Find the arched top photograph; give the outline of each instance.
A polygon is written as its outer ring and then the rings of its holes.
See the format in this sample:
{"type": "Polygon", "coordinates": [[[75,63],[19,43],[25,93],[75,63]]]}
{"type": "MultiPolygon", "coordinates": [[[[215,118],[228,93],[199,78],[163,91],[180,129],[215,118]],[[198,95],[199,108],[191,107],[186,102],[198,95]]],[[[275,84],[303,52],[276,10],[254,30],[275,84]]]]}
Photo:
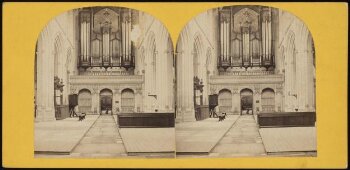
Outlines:
{"type": "Polygon", "coordinates": [[[291,155],[292,152],[298,152],[305,156],[317,156],[316,139],[316,86],[315,47],[311,32],[303,21],[291,13],[282,9],[267,6],[251,5],[234,5],[209,9],[193,17],[183,28],[179,36],[176,48],[176,71],[177,91],[176,112],[177,126],[176,133],[184,134],[188,131],[196,131],[203,141],[209,144],[205,147],[197,148],[197,143],[188,141],[200,141],[199,137],[191,134],[185,137],[177,138],[177,157],[198,157],[193,152],[206,152],[217,157],[235,157],[243,154],[247,156],[291,155]],[[229,125],[224,128],[220,125],[210,122],[216,120],[220,122],[225,122],[229,125]],[[221,138],[211,136],[207,134],[221,134],[221,138]]]}
{"type": "Polygon", "coordinates": [[[173,158],[175,150],[174,128],[175,100],[175,68],[172,41],[166,27],[156,18],[144,12],[128,8],[111,6],[97,6],[74,9],[63,13],[50,20],[39,35],[35,51],[35,80],[34,123],[35,121],[34,152],[36,157],[48,157],[48,153],[55,155],[63,154],[67,157],[132,157],[146,158],[150,156],[165,158],[173,158]]]}

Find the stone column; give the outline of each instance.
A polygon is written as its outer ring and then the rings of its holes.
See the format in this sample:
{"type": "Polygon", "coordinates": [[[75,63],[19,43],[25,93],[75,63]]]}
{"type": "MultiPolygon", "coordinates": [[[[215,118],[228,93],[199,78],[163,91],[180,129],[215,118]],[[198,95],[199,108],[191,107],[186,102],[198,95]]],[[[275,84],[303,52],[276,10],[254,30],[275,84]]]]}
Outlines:
{"type": "Polygon", "coordinates": [[[91,108],[93,113],[96,114],[100,114],[100,108],[99,104],[100,106],[99,97],[99,89],[97,87],[93,87],[91,94],[92,102],[91,107],[93,108],[91,108]]]}
{"type": "Polygon", "coordinates": [[[169,84],[166,79],[167,73],[167,60],[168,34],[167,30],[164,27],[161,23],[158,23],[157,26],[158,30],[158,34],[155,35],[156,47],[156,48],[158,52],[156,59],[156,78],[157,90],[156,88],[157,93],[157,97],[158,111],[162,112],[166,111],[165,105],[166,106],[168,101],[167,97],[169,92],[167,88],[169,84]]]}
{"type": "Polygon", "coordinates": [[[113,91],[113,114],[119,114],[117,113],[121,112],[121,92],[119,88],[115,88],[113,91]]]}
{"type": "Polygon", "coordinates": [[[182,71],[179,71],[177,77],[179,86],[178,87],[177,95],[179,96],[178,99],[178,107],[179,115],[182,117],[176,117],[182,121],[195,121],[195,117],[193,97],[193,61],[192,49],[193,45],[193,41],[190,36],[188,32],[188,27],[185,27],[182,33],[181,33],[179,45],[182,47],[180,52],[179,52],[177,57],[179,58],[177,65],[177,69],[182,71]]]}
{"type": "Polygon", "coordinates": [[[261,102],[261,90],[260,88],[256,88],[254,89],[253,100],[253,113],[256,114],[257,112],[257,110],[258,108],[260,113],[262,111],[261,102]],[[259,100],[259,103],[256,103],[257,100],[259,100]]]}
{"type": "Polygon", "coordinates": [[[51,121],[55,120],[54,95],[54,62],[53,47],[54,45],[51,37],[50,36],[49,27],[46,27],[42,32],[39,38],[38,42],[37,69],[38,67],[37,76],[37,108],[36,121],[51,121]]]}
{"type": "Polygon", "coordinates": [[[284,110],[283,105],[283,91],[282,87],[278,85],[277,89],[276,87],[275,96],[275,111],[278,112],[282,112],[284,110]]]}
{"type": "Polygon", "coordinates": [[[240,95],[238,89],[232,89],[231,93],[232,95],[232,113],[235,114],[240,114],[241,107],[240,106],[240,95]]]}
{"type": "Polygon", "coordinates": [[[135,112],[139,113],[142,112],[142,89],[138,88],[137,87],[135,94],[135,112]]]}
{"type": "Polygon", "coordinates": [[[173,55],[173,49],[172,44],[170,40],[168,40],[167,58],[167,77],[166,81],[168,82],[167,89],[168,95],[165,97],[167,98],[166,109],[170,112],[174,113],[174,98],[176,101],[174,93],[174,81],[173,83],[174,78],[173,55]]]}

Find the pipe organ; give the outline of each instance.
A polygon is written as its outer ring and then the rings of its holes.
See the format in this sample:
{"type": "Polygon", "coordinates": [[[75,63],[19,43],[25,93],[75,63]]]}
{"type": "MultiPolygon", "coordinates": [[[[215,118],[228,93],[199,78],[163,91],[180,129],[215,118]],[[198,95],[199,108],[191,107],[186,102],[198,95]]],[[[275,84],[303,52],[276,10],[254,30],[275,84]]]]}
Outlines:
{"type": "Polygon", "coordinates": [[[238,9],[234,9],[234,7],[219,9],[220,44],[218,62],[218,68],[226,69],[230,67],[243,67],[247,69],[249,67],[266,67],[267,69],[274,66],[274,56],[272,22],[272,13],[271,8],[266,7],[262,7],[255,9],[246,8],[238,9]]]}
{"type": "Polygon", "coordinates": [[[134,47],[132,40],[131,42],[130,34],[132,27],[132,13],[130,9],[123,9],[101,8],[99,9],[85,8],[79,12],[79,18],[80,44],[79,48],[80,56],[78,64],[78,67],[85,69],[95,67],[103,67],[106,69],[112,67],[134,68],[135,64],[134,47]]]}

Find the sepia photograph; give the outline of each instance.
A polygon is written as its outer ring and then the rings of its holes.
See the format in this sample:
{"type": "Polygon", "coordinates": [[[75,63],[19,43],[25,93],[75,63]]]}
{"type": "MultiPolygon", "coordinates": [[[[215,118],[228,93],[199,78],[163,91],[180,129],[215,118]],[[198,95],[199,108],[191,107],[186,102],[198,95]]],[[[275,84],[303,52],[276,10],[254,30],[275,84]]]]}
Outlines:
{"type": "Polygon", "coordinates": [[[88,7],[70,10],[55,17],[42,29],[37,41],[35,55],[34,138],[34,157],[39,158],[45,157],[82,158],[175,158],[175,68],[173,44],[166,27],[158,20],[152,16],[143,12],[127,8],[105,6],[107,7],[88,7]]]}
{"type": "Polygon", "coordinates": [[[194,17],[182,30],[174,51],[172,41],[166,27],[160,21],[148,14],[132,9],[117,7],[88,7],[70,10],[52,19],[41,32],[36,44],[35,63],[35,74],[34,151],[35,157],[100,157],[155,158],[218,157],[304,156],[317,157],[315,91],[315,52],[312,36],[305,24],[294,15],[280,9],[264,6],[237,5],[211,9],[194,17]]]}
{"type": "Polygon", "coordinates": [[[312,36],[306,24],[291,13],[273,7],[250,5],[238,5],[221,7],[208,10],[194,17],[183,29],[178,40],[175,53],[176,63],[176,158],[217,157],[253,157],[276,156],[302,156],[317,157],[315,91],[315,51],[312,36]]]}
{"type": "Polygon", "coordinates": [[[114,2],[8,2],[3,4],[3,54],[2,161],[3,168],[150,168],[212,168],[223,169],[246,168],[299,168],[332,169],[347,168],[348,164],[348,106],[348,7],[347,3],[313,2],[187,2],[114,2]]]}

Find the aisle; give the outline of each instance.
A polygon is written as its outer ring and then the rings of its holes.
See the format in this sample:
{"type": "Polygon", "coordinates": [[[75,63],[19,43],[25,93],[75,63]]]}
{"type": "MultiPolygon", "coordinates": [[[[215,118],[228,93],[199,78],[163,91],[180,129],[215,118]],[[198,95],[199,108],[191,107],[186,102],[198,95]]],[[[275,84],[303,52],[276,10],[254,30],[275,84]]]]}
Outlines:
{"type": "Polygon", "coordinates": [[[80,142],[74,149],[71,156],[76,157],[74,156],[81,157],[122,157],[127,156],[124,145],[119,132],[113,116],[109,115],[101,115],[85,135],[80,142]]]}
{"type": "Polygon", "coordinates": [[[241,115],[238,119],[228,132],[224,136],[217,144],[212,150],[209,155],[211,157],[226,157],[249,156],[265,156],[266,152],[260,135],[258,126],[252,115],[241,115]]]}

